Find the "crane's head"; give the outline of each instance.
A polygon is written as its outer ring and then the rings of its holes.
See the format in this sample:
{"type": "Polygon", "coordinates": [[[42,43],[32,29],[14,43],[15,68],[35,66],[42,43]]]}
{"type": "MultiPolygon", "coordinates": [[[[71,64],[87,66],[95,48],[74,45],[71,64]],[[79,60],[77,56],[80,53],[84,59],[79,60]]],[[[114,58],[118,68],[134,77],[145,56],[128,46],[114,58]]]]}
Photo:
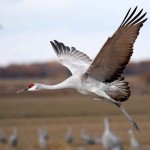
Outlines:
{"type": "Polygon", "coordinates": [[[30,84],[27,88],[26,88],[22,90],[17,91],[17,93],[19,93],[27,91],[38,91],[39,89],[39,85],[35,83],[30,84]]]}

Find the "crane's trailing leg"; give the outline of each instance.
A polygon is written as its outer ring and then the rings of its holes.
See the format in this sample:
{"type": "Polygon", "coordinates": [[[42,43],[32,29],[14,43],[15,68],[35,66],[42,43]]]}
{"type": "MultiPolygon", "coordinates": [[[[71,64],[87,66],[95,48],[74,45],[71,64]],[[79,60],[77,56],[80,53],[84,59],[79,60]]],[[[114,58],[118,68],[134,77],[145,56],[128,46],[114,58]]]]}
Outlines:
{"type": "Polygon", "coordinates": [[[135,121],[134,122],[132,118],[121,104],[116,104],[117,108],[118,106],[122,112],[127,118],[131,123],[136,130],[140,132],[140,129],[138,125],[137,125],[135,121]]]}
{"type": "Polygon", "coordinates": [[[133,121],[132,117],[131,117],[122,105],[122,102],[120,101],[115,100],[110,97],[109,98],[109,94],[108,96],[104,91],[101,91],[101,94],[105,97],[100,96],[100,98],[94,98],[94,100],[97,100],[105,102],[109,102],[116,105],[118,107],[119,107],[122,112],[127,118],[131,123],[136,130],[139,131],[140,131],[140,129],[136,123],[134,122],[136,121],[133,121]]]}
{"type": "MultiPolygon", "coordinates": [[[[122,103],[118,101],[112,100],[114,99],[110,99],[107,101],[116,105],[116,106],[120,108],[121,111],[131,123],[136,130],[139,131],[140,131],[140,129],[138,125],[136,123],[128,113],[122,105],[122,103]]],[[[95,98],[93,99],[96,100],[104,102],[106,101],[106,98],[105,101],[103,99],[95,98]]]]}

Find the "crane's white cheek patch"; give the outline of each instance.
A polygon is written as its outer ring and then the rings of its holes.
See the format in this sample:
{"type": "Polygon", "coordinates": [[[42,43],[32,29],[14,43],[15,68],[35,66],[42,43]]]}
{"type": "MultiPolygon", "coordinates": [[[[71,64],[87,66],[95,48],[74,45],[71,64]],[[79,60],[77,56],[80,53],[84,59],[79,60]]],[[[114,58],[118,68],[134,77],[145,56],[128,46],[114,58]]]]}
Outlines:
{"type": "Polygon", "coordinates": [[[27,90],[29,91],[37,91],[38,89],[34,87],[32,87],[27,90]]]}

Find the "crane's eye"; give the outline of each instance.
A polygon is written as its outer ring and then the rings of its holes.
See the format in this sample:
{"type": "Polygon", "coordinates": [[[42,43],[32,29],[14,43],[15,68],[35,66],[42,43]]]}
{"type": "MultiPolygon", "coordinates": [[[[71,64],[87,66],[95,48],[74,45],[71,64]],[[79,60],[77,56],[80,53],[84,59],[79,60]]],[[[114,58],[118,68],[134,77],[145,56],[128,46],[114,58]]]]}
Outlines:
{"type": "Polygon", "coordinates": [[[31,84],[27,87],[30,88],[34,86],[34,84],[31,84]]]}

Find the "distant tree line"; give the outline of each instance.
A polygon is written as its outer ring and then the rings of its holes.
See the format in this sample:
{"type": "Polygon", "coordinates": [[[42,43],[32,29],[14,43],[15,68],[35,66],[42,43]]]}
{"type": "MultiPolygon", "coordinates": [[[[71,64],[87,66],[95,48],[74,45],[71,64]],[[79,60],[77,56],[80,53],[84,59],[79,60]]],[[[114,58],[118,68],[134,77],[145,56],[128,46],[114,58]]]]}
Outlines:
{"type": "MultiPolygon", "coordinates": [[[[0,77],[1,79],[6,78],[24,78],[41,77],[39,78],[49,77],[53,78],[60,77],[64,76],[67,77],[71,75],[70,71],[65,67],[60,64],[61,63],[55,62],[51,62],[47,63],[43,63],[25,64],[20,64],[10,65],[6,67],[0,67],[0,77]]],[[[124,72],[124,75],[141,75],[141,74],[150,72],[150,61],[146,61],[137,63],[132,62],[127,65],[127,67],[124,72]]]]}
{"type": "Polygon", "coordinates": [[[150,61],[144,61],[136,63],[134,62],[130,62],[127,66],[124,72],[125,75],[140,75],[150,73],[150,61]]]}
{"type": "Polygon", "coordinates": [[[70,75],[70,71],[65,67],[60,64],[60,63],[55,62],[51,62],[49,63],[42,63],[26,64],[20,64],[10,65],[6,67],[0,67],[0,78],[24,78],[41,77],[39,78],[49,77],[53,78],[61,76],[68,76],[70,75]]]}

